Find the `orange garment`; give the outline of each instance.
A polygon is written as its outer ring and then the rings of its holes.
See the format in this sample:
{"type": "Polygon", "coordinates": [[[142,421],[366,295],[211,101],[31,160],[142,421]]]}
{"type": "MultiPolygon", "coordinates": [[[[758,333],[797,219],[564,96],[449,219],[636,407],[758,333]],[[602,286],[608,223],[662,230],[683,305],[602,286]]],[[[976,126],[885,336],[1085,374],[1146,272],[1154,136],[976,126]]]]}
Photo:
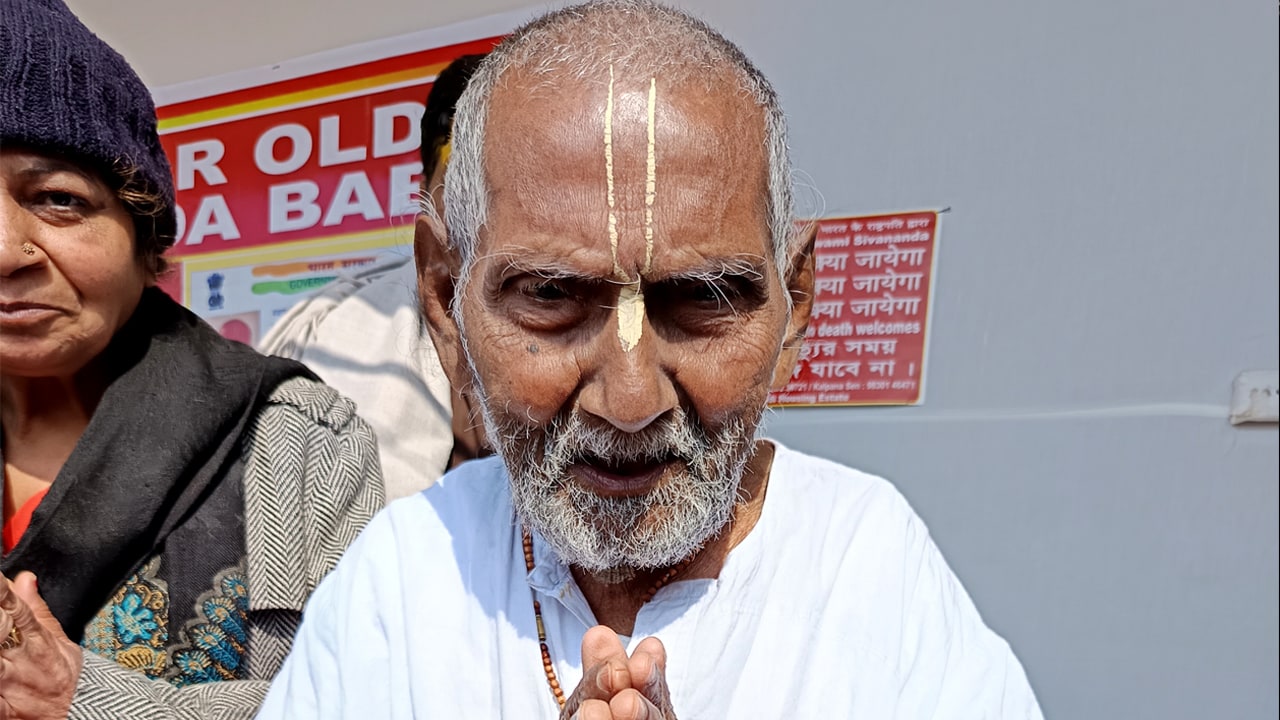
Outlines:
{"type": "Polygon", "coordinates": [[[0,532],[0,554],[8,554],[18,543],[30,524],[34,511],[47,494],[49,488],[47,487],[38,491],[32,496],[9,518],[4,523],[3,528],[0,532]]]}

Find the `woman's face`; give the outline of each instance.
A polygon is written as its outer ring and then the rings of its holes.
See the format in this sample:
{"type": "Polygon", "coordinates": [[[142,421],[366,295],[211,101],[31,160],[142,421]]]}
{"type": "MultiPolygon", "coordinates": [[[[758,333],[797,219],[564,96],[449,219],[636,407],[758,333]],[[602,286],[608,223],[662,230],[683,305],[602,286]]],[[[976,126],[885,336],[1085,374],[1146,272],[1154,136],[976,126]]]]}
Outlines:
{"type": "Polygon", "coordinates": [[[134,226],[131,218],[116,195],[95,172],[63,157],[21,148],[0,149],[0,367],[6,377],[71,377],[97,356],[134,311],[150,277],[135,252],[134,226]]]}

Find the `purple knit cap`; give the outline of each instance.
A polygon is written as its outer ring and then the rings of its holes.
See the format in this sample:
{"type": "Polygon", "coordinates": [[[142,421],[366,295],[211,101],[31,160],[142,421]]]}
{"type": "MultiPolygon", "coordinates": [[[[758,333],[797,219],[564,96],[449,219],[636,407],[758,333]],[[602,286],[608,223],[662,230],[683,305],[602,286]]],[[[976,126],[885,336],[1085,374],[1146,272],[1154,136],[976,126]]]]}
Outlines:
{"type": "Polygon", "coordinates": [[[86,162],[96,170],[117,175],[133,172],[146,192],[158,194],[162,201],[157,215],[134,218],[140,253],[157,255],[173,243],[176,230],[174,190],[170,166],[159,140],[154,104],[149,91],[124,58],[88,29],[61,0],[0,0],[0,145],[17,144],[61,154],[86,162]]]}

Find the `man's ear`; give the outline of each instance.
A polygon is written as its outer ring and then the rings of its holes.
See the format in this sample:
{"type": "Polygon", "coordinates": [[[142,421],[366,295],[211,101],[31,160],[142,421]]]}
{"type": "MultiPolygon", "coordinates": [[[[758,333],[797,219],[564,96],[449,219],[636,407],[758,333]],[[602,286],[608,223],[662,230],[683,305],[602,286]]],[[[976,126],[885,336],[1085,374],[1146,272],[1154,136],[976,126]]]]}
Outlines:
{"type": "Polygon", "coordinates": [[[787,327],[787,334],[773,374],[771,389],[779,392],[791,381],[792,373],[803,345],[813,305],[815,266],[814,248],[818,226],[817,222],[812,222],[797,231],[797,235],[792,241],[793,251],[786,280],[786,288],[792,303],[791,315],[787,327]]]}
{"type": "Polygon", "coordinates": [[[464,388],[470,386],[470,374],[466,365],[458,326],[450,310],[456,290],[456,280],[460,272],[461,262],[458,253],[449,247],[444,225],[439,218],[425,213],[418,213],[415,224],[414,245],[419,303],[426,326],[442,366],[453,388],[464,388]]]}

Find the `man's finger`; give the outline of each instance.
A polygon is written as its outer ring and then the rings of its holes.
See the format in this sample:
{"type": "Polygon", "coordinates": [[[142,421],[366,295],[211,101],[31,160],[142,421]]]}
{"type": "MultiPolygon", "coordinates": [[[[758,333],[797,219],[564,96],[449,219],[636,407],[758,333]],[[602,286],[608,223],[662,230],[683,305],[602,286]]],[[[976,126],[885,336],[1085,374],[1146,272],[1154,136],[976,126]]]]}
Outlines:
{"type": "Polygon", "coordinates": [[[606,626],[599,625],[589,629],[584,635],[581,646],[583,668],[604,663],[611,659],[618,658],[626,660],[626,651],[616,633],[606,626]]]}
{"type": "Polygon", "coordinates": [[[593,699],[584,702],[570,718],[570,720],[614,720],[610,706],[607,701],[598,699],[593,699]]]}
{"type": "Polygon", "coordinates": [[[606,626],[597,626],[588,630],[584,635],[581,648],[582,666],[585,670],[582,685],[593,689],[586,697],[599,698],[607,701],[613,694],[631,685],[631,678],[627,668],[629,660],[617,634],[606,626]]]}
{"type": "Polygon", "coordinates": [[[629,687],[630,678],[624,654],[622,658],[611,658],[605,662],[595,664],[585,669],[582,679],[567,700],[560,717],[580,717],[576,713],[589,701],[600,701],[607,709],[607,702],[621,689],[629,687]]]}
{"type": "Polygon", "coordinates": [[[567,718],[581,715],[580,710],[587,701],[599,700],[606,704],[620,690],[631,686],[631,679],[628,669],[629,660],[619,638],[612,630],[604,626],[597,626],[588,630],[583,638],[581,652],[584,671],[582,679],[567,700],[560,717],[567,718]]]}
{"type": "Polygon", "coordinates": [[[614,696],[609,704],[612,720],[667,720],[667,716],[655,704],[651,702],[638,691],[634,689],[627,689],[614,696]]]}
{"type": "Polygon", "coordinates": [[[649,637],[641,641],[628,661],[628,667],[634,687],[638,690],[651,702],[664,712],[669,711],[671,706],[670,694],[665,675],[667,658],[663,644],[656,637],[649,637]]]}

